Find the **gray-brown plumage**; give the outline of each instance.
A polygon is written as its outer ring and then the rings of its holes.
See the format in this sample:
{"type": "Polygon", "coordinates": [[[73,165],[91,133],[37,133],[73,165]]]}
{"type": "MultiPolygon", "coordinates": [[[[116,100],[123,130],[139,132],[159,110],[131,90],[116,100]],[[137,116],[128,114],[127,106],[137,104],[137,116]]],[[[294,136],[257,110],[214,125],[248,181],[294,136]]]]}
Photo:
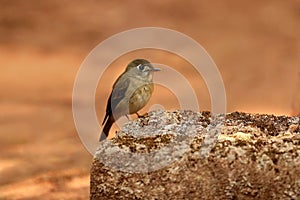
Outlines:
{"type": "Polygon", "coordinates": [[[159,71],[159,69],[153,67],[150,62],[144,59],[137,59],[129,63],[126,69],[119,77],[113,85],[113,89],[108,100],[106,110],[106,114],[102,124],[104,127],[101,134],[99,141],[101,141],[107,138],[110,129],[113,123],[122,116],[136,113],[145,106],[150,99],[153,91],[153,82],[152,77],[154,71],[159,71]]]}

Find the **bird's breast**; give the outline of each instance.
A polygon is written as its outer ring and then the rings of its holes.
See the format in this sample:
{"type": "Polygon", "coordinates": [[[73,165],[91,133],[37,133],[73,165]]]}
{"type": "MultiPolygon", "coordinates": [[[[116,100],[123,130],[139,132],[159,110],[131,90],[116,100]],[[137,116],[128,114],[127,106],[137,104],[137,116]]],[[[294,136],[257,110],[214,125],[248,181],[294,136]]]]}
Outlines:
{"type": "Polygon", "coordinates": [[[129,101],[129,108],[130,114],[136,113],[137,112],[141,109],[147,104],[151,97],[153,90],[153,83],[148,83],[150,84],[146,84],[139,87],[135,90],[129,101]]]}

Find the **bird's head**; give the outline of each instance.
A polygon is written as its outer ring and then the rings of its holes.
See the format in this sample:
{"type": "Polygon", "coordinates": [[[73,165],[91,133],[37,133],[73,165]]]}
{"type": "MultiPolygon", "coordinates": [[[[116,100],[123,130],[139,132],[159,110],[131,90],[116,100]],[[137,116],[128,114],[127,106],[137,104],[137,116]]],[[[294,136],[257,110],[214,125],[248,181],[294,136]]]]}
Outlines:
{"type": "Polygon", "coordinates": [[[135,59],[127,65],[126,72],[129,72],[136,75],[137,76],[142,77],[140,78],[144,78],[151,77],[152,78],[151,74],[156,71],[160,71],[160,69],[158,68],[154,68],[150,62],[144,59],[135,59]]]}

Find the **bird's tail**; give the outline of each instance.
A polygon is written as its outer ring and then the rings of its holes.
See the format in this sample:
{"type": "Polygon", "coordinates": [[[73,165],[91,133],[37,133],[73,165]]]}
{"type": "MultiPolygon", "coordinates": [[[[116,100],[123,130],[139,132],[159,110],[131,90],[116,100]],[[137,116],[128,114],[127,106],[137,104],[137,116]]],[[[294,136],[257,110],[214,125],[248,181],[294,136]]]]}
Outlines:
{"type": "Polygon", "coordinates": [[[108,137],[110,129],[112,125],[115,121],[112,115],[110,115],[106,121],[104,125],[104,129],[103,127],[102,132],[100,136],[99,141],[103,141],[104,140],[108,137]]]}

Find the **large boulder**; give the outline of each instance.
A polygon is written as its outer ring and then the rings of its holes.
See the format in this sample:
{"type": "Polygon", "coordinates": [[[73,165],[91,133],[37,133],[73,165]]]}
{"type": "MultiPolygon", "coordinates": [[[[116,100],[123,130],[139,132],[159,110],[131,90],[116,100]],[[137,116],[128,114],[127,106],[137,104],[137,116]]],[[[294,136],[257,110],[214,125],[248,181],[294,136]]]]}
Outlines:
{"type": "Polygon", "coordinates": [[[300,117],[293,117],[240,113],[236,112],[227,114],[224,119],[221,115],[212,117],[209,112],[176,111],[172,112],[166,111],[153,111],[146,116],[130,122],[123,127],[112,140],[107,140],[101,143],[94,157],[91,170],[90,199],[94,200],[103,199],[232,199],[300,199],[300,117]]]}

